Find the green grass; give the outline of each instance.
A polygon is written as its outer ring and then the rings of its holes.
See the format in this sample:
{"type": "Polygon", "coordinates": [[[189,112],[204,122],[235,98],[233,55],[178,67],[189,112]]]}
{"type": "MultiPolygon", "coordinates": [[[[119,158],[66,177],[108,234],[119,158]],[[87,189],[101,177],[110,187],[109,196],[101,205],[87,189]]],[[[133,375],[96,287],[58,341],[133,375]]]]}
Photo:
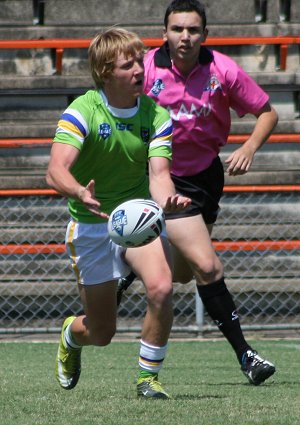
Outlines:
{"type": "Polygon", "coordinates": [[[281,340],[277,341],[252,341],[252,345],[264,356],[276,363],[277,373],[264,384],[258,387],[251,386],[241,372],[233,352],[225,341],[204,341],[180,342],[170,341],[167,357],[159,378],[169,393],[173,396],[173,400],[137,400],[136,395],[137,359],[139,342],[116,342],[105,348],[86,347],[83,352],[81,378],[76,388],[70,391],[66,391],[60,388],[54,377],[54,360],[57,348],[57,344],[37,343],[0,343],[0,425],[30,425],[34,424],[85,425],[101,424],[106,425],[224,425],[295,425],[300,423],[300,341],[281,340]]]}

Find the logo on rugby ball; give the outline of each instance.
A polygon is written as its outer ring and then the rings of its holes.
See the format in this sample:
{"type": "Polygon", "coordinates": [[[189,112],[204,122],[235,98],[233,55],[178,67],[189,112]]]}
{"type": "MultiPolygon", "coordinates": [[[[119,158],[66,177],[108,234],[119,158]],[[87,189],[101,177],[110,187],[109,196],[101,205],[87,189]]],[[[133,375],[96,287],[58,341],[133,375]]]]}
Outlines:
{"type": "Polygon", "coordinates": [[[123,236],[124,226],[127,225],[128,221],[127,220],[127,216],[124,209],[122,209],[115,212],[112,217],[112,230],[114,230],[121,236],[123,236]]]}

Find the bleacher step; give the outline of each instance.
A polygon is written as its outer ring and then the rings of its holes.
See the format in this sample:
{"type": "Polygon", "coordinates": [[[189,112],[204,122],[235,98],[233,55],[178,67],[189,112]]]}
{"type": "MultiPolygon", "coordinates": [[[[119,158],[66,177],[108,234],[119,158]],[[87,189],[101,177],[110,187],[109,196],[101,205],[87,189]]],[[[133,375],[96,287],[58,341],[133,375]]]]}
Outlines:
{"type": "MultiPolygon", "coordinates": [[[[64,279],[58,278],[57,282],[49,281],[43,281],[39,278],[21,282],[19,276],[9,275],[10,278],[13,282],[1,279],[0,282],[0,293],[2,298],[6,297],[8,302],[9,297],[37,297],[60,296],[67,295],[78,299],[78,290],[74,279],[68,280],[64,277],[64,279]]],[[[233,294],[237,294],[251,292],[255,292],[264,293],[269,292],[272,294],[285,292],[291,294],[300,294],[300,278],[296,277],[292,277],[284,281],[277,278],[254,278],[256,279],[247,278],[233,279],[229,277],[226,281],[227,286],[233,294]]],[[[174,294],[189,294],[193,295],[195,292],[195,286],[196,282],[193,280],[187,284],[174,283],[174,294]]],[[[126,296],[130,297],[134,294],[145,295],[145,290],[143,284],[137,279],[132,286],[126,292],[126,296]]]]}

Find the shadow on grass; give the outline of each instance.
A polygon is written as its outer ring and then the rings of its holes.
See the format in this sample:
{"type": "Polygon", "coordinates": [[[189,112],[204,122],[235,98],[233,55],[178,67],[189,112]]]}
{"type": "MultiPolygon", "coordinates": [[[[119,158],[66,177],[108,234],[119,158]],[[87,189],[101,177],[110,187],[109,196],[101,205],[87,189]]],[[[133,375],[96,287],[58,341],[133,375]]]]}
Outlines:
{"type": "Polygon", "coordinates": [[[283,382],[279,383],[271,382],[265,382],[259,385],[255,385],[247,383],[248,382],[242,383],[235,383],[225,382],[223,383],[205,383],[206,386],[211,386],[213,387],[218,386],[222,386],[239,387],[237,386],[244,387],[251,387],[253,388],[271,386],[281,384],[283,384],[283,382]]]}
{"type": "Polygon", "coordinates": [[[179,395],[172,397],[171,401],[174,400],[203,400],[212,399],[216,399],[220,400],[221,399],[225,399],[229,397],[217,395],[195,395],[187,394],[185,395],[179,395]]]}

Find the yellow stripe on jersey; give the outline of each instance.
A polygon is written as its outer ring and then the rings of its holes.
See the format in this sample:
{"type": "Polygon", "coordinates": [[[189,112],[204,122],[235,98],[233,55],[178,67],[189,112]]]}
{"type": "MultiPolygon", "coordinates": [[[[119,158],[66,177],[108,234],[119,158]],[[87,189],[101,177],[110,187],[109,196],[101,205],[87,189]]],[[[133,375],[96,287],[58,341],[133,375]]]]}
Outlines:
{"type": "Polygon", "coordinates": [[[80,137],[80,139],[84,140],[84,136],[77,126],[68,121],[63,120],[59,120],[58,125],[58,131],[61,132],[61,130],[68,130],[68,132],[75,135],[80,137]]]}

